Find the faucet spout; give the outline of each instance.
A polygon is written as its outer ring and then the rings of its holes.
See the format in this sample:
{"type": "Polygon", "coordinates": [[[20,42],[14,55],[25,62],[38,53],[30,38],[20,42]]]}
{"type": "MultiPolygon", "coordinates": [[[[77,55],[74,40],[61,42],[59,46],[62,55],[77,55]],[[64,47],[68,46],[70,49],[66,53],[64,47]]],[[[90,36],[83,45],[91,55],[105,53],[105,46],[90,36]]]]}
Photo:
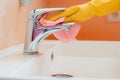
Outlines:
{"type": "Polygon", "coordinates": [[[34,40],[34,42],[33,40],[28,48],[27,52],[24,53],[32,53],[30,54],[40,53],[38,52],[39,50],[39,42],[40,44],[42,40],[43,40],[51,34],[53,34],[53,33],[61,30],[65,30],[66,31],[71,29],[74,23],[66,23],[68,24],[64,24],[60,26],[52,28],[39,28],[37,29],[41,31],[41,32],[34,40]]]}

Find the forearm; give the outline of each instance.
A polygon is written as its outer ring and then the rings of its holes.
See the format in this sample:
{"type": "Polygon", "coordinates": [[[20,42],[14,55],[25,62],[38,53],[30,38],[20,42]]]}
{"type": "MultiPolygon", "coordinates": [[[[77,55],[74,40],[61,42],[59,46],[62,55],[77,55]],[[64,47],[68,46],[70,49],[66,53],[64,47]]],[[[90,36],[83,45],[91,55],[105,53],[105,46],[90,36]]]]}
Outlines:
{"type": "MultiPolygon", "coordinates": [[[[120,0],[93,0],[89,2],[81,5],[77,5],[75,6],[79,7],[79,11],[77,13],[76,12],[74,16],[68,18],[72,18],[71,19],[67,19],[66,22],[71,21],[69,20],[73,21],[82,22],[87,20],[93,17],[94,16],[103,16],[111,13],[116,12],[120,10],[120,0]]],[[[75,9],[77,9],[76,7],[75,9]]],[[[72,10],[71,12],[73,12],[72,10]]]]}
{"type": "Polygon", "coordinates": [[[120,10],[120,0],[92,0],[90,3],[90,4],[92,8],[93,13],[98,16],[103,16],[111,13],[116,12],[120,10]]]}

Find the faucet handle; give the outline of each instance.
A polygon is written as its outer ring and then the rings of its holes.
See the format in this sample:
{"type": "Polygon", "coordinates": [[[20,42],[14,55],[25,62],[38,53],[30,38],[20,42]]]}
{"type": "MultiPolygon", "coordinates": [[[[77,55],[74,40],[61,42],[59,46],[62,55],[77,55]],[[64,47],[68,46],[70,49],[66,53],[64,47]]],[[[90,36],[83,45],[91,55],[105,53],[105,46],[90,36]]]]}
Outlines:
{"type": "Polygon", "coordinates": [[[67,8],[41,8],[39,9],[34,9],[34,19],[35,19],[39,16],[40,16],[45,13],[57,11],[62,11],[66,9],[67,8]]]}

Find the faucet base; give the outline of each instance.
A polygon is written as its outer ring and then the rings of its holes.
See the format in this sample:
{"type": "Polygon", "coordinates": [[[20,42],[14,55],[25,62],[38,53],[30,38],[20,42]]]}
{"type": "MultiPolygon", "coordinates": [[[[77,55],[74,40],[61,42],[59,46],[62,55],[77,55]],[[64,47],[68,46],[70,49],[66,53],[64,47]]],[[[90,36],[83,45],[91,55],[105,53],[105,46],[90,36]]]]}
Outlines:
{"type": "Polygon", "coordinates": [[[32,52],[34,51],[24,51],[24,53],[22,54],[27,55],[39,55],[39,52],[37,51],[32,52]]]}

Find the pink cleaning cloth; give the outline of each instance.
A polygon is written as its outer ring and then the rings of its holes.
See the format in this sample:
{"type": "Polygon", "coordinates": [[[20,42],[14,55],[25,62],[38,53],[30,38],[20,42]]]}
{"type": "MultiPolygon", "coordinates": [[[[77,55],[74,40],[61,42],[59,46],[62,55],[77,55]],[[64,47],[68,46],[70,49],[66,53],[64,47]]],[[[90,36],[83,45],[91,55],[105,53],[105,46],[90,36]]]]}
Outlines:
{"type": "MultiPolygon", "coordinates": [[[[43,16],[39,19],[38,24],[45,27],[46,28],[56,27],[57,26],[62,24],[65,18],[65,17],[59,19],[55,21],[48,21],[44,18],[46,18],[50,15],[46,13],[47,14],[43,14],[43,16]]],[[[39,18],[39,17],[38,16],[38,18],[39,18]]]]}
{"type": "MultiPolygon", "coordinates": [[[[75,38],[77,35],[79,31],[81,26],[80,25],[79,23],[75,23],[70,30],[67,31],[63,30],[58,31],[54,33],[53,33],[55,37],[61,41],[68,43],[68,42],[76,40],[76,38],[75,38]]],[[[49,21],[44,18],[47,18],[48,14],[45,14],[39,19],[38,24],[41,25],[46,28],[56,27],[63,24],[65,17],[59,19],[55,21],[49,21]]]]}

